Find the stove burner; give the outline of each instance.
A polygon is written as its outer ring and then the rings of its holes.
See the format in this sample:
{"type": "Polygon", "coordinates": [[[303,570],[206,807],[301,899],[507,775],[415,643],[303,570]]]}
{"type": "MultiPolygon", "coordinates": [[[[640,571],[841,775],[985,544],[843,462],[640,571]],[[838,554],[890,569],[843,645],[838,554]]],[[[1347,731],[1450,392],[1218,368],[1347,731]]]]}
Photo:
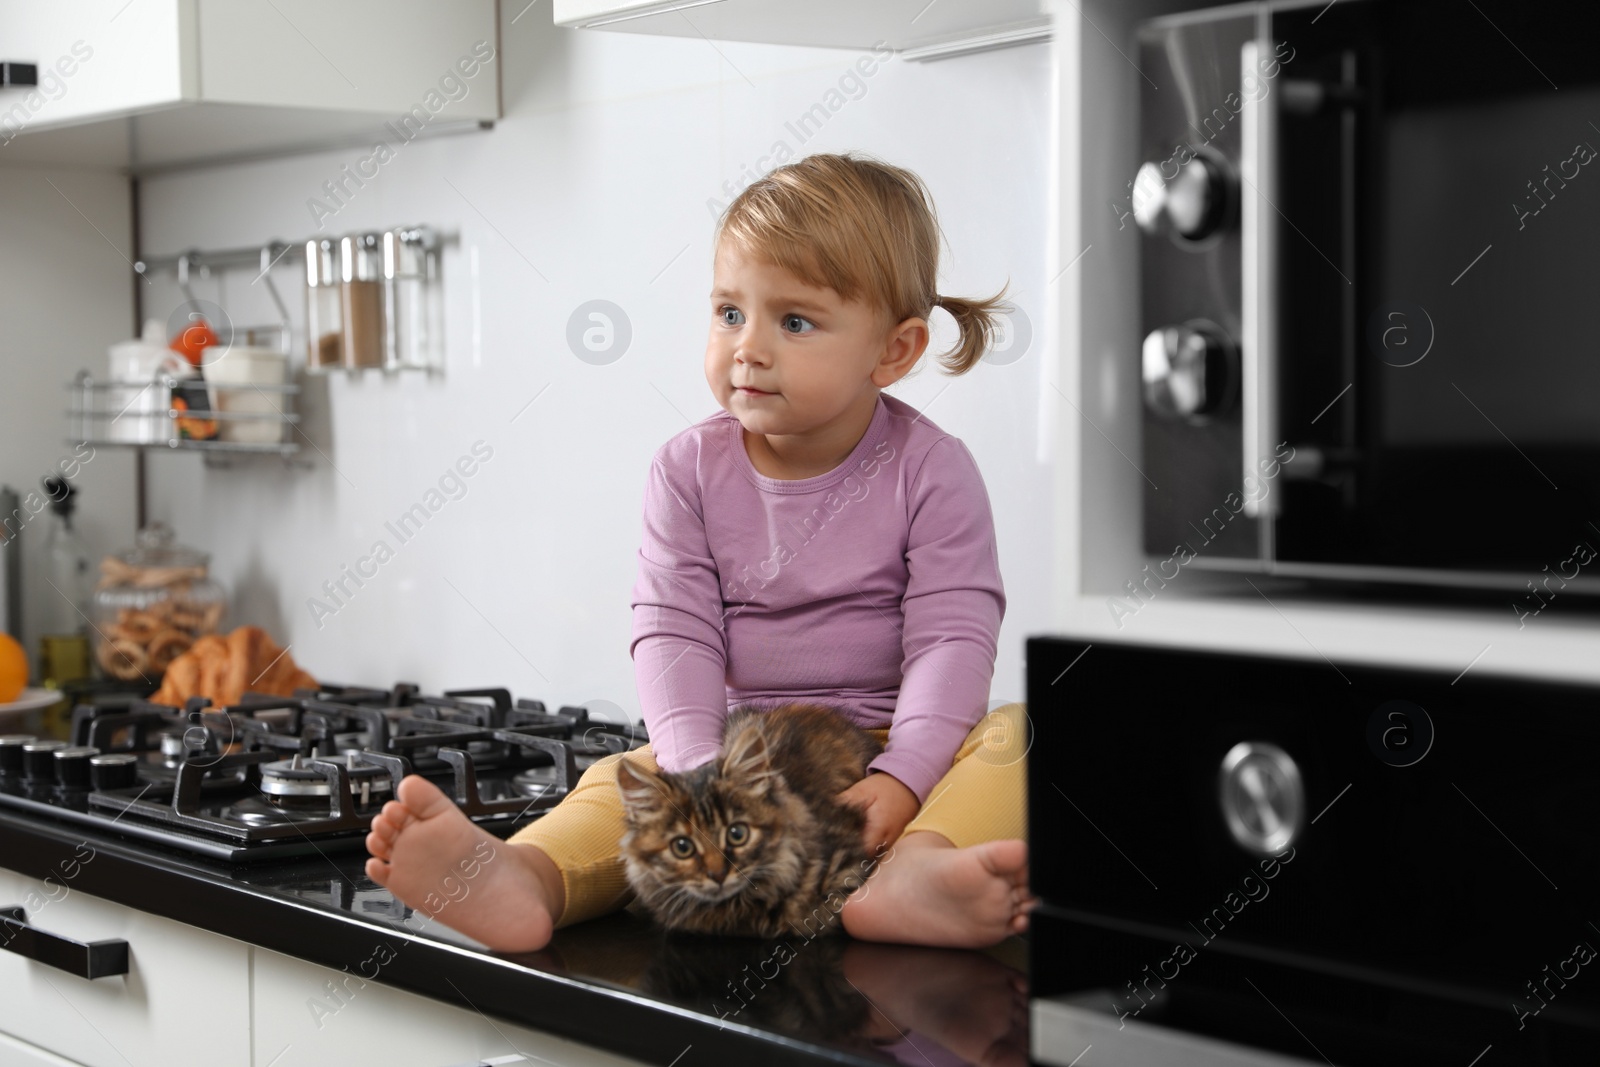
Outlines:
{"type": "Polygon", "coordinates": [[[559,773],[555,766],[533,768],[520,772],[513,776],[511,783],[515,792],[530,799],[543,797],[558,785],[559,773]]]}
{"type": "Polygon", "coordinates": [[[160,749],[165,767],[176,770],[185,760],[207,755],[217,755],[218,746],[215,736],[202,725],[195,724],[183,729],[171,729],[160,734],[160,749]]]}
{"type": "MultiPolygon", "coordinates": [[[[283,805],[308,804],[326,810],[327,800],[332,794],[332,787],[326,773],[313,763],[305,763],[298,754],[290,759],[267,763],[261,766],[261,792],[269,802],[283,805]]],[[[360,753],[350,752],[343,757],[352,796],[359,798],[360,807],[370,806],[374,794],[385,798],[393,790],[388,769],[362,759],[360,753]]]]}
{"type": "Polygon", "coordinates": [[[309,825],[328,819],[326,805],[305,805],[298,803],[285,803],[283,799],[263,795],[242,798],[220,808],[217,813],[222,819],[236,820],[248,826],[264,827],[294,824],[309,825]]]}

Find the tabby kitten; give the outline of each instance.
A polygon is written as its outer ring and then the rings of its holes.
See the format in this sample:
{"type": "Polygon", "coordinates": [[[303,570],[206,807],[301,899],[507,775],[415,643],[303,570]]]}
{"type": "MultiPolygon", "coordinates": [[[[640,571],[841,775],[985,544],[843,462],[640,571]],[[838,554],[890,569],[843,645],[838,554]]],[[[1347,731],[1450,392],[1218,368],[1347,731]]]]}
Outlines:
{"type": "Polygon", "coordinates": [[[845,897],[863,882],[874,866],[862,842],[864,818],[858,809],[838,802],[836,795],[863,778],[868,764],[881,750],[881,743],[830,708],[792,704],[764,712],[742,707],[731,713],[725,725],[721,757],[683,773],[652,773],[620,760],[617,777],[628,827],[621,843],[628,880],[643,908],[670,930],[771,938],[790,932],[809,937],[837,928],[837,913],[845,897]]]}

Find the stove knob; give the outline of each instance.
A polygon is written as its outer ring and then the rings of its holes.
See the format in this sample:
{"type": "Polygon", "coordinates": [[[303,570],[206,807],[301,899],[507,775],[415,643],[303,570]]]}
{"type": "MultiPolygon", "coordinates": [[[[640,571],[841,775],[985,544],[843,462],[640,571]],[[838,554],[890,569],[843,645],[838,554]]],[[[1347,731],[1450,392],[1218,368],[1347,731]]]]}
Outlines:
{"type": "Polygon", "coordinates": [[[23,764],[22,773],[25,780],[37,782],[48,782],[53,780],[55,772],[53,758],[55,751],[67,747],[64,741],[53,740],[38,740],[23,745],[23,764]]]}
{"type": "Polygon", "coordinates": [[[1224,164],[1198,154],[1179,168],[1171,178],[1164,177],[1163,170],[1172,163],[1145,162],[1139,169],[1133,187],[1133,208],[1136,222],[1143,231],[1150,234],[1159,234],[1169,227],[1180,236],[1190,241],[1198,241],[1217,231],[1224,220],[1230,184],[1225,177],[1224,164]]]}
{"type": "Polygon", "coordinates": [[[90,759],[100,754],[98,749],[86,746],[74,746],[57,749],[54,754],[56,780],[62,788],[74,790],[88,790],[91,785],[90,759]]]}
{"type": "Polygon", "coordinates": [[[137,785],[138,779],[137,757],[130,754],[109,754],[93,756],[89,759],[92,788],[97,791],[129,788],[137,785]]]}
{"type": "Polygon", "coordinates": [[[1219,329],[1209,323],[1193,322],[1184,325],[1165,327],[1151,332],[1144,340],[1142,354],[1142,373],[1145,401],[1151,410],[1165,417],[1200,421],[1222,409],[1234,391],[1236,356],[1232,345],[1219,329]]]}
{"type": "Polygon", "coordinates": [[[20,777],[23,769],[23,747],[37,740],[33,735],[16,734],[0,735],[0,777],[20,777]]]}

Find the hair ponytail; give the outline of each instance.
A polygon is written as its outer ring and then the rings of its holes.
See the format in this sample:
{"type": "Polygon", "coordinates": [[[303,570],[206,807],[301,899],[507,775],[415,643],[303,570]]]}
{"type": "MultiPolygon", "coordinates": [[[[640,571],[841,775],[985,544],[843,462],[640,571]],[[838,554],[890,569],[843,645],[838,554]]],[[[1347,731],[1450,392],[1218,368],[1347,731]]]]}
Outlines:
{"type": "Polygon", "coordinates": [[[945,309],[955,320],[959,333],[957,346],[939,357],[939,362],[949,375],[959,375],[970,371],[989,351],[998,327],[997,318],[1012,309],[1004,300],[1005,288],[988,299],[974,299],[940,296],[935,298],[934,305],[945,309]]]}
{"type": "Polygon", "coordinates": [[[886,309],[894,323],[914,317],[927,319],[935,305],[947,309],[957,324],[960,338],[955,348],[938,358],[946,373],[956,375],[970,371],[986,354],[996,335],[999,316],[1013,309],[1003,299],[1005,290],[986,300],[936,296],[940,235],[930,193],[918,175],[900,167],[848,153],[813,155],[775,168],[740,192],[719,219],[715,245],[727,242],[818,287],[833,289],[843,300],[861,299],[886,309]]]}

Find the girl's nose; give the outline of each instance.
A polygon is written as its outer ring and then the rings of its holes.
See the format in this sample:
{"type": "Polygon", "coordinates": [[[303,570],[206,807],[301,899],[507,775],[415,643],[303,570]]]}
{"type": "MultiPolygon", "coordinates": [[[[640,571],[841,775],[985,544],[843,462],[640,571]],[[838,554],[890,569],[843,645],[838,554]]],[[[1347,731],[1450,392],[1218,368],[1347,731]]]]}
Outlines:
{"type": "Polygon", "coordinates": [[[734,357],[737,362],[746,364],[767,365],[770,359],[765,349],[752,338],[747,336],[741,339],[734,352],[734,357]]]}

